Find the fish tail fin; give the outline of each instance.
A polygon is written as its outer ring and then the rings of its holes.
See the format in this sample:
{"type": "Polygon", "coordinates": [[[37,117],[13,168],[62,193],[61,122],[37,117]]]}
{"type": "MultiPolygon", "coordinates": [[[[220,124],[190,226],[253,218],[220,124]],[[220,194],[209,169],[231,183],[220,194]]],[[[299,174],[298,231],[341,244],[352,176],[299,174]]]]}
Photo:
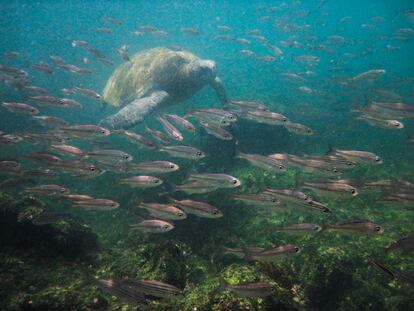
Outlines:
{"type": "Polygon", "coordinates": [[[300,189],[304,187],[305,182],[304,178],[302,174],[296,174],[295,179],[295,184],[294,191],[298,191],[300,189]]]}
{"type": "Polygon", "coordinates": [[[328,150],[326,154],[329,155],[331,155],[335,153],[336,151],[332,144],[330,143],[328,143],[328,150]]]}
{"type": "Polygon", "coordinates": [[[244,254],[244,258],[248,261],[253,261],[252,255],[246,247],[242,247],[243,252],[244,254]]]}
{"type": "Polygon", "coordinates": [[[172,197],[168,196],[168,192],[166,195],[167,195],[167,199],[169,203],[173,205],[178,203],[179,201],[175,199],[172,197]]]}
{"type": "Polygon", "coordinates": [[[221,277],[219,277],[219,285],[214,289],[213,290],[211,293],[212,296],[214,296],[223,291],[226,290],[228,285],[226,281],[221,277]]]}

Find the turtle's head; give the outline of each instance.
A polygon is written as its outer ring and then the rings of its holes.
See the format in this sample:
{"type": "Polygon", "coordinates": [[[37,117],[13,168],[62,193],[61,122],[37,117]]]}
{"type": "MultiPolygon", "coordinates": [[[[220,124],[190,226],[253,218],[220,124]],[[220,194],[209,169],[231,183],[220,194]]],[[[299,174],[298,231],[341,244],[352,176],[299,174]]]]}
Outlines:
{"type": "Polygon", "coordinates": [[[196,60],[187,64],[187,68],[188,78],[192,80],[198,82],[196,83],[206,84],[210,82],[215,79],[216,75],[216,65],[214,61],[210,60],[196,60]]]}

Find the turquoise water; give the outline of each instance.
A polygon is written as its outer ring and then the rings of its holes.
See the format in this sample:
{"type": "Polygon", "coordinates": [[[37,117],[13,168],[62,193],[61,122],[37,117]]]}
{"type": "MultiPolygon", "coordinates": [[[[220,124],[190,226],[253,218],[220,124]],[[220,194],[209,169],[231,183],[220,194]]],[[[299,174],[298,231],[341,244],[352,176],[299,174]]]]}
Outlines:
{"type": "MultiPolygon", "coordinates": [[[[197,161],[173,157],[167,153],[140,147],[115,130],[107,137],[95,139],[73,138],[67,143],[83,150],[117,149],[134,156],[132,163],[158,160],[171,161],[181,166],[177,172],[155,175],[164,181],[161,187],[146,189],[133,188],[120,184],[120,179],[139,174],[120,173],[88,156],[79,159],[105,169],[105,174],[92,178],[70,175],[46,163],[32,162],[24,156],[34,152],[51,152],[49,143],[34,143],[25,138],[26,133],[61,133],[59,128],[44,128],[29,115],[0,108],[0,132],[22,136],[23,140],[15,144],[1,144],[0,159],[21,162],[19,173],[1,172],[1,182],[12,180],[14,184],[0,187],[3,211],[2,230],[0,298],[3,310],[335,310],[407,310],[414,308],[412,296],[413,277],[404,281],[395,274],[391,278],[367,262],[370,255],[393,271],[414,271],[412,252],[387,252],[386,248],[398,239],[412,235],[412,200],[387,202],[381,200],[389,194],[414,190],[398,184],[380,191],[361,190],[364,183],[379,180],[414,180],[412,109],[403,117],[387,114],[374,118],[399,120],[405,127],[397,130],[370,124],[357,118],[356,109],[365,109],[374,103],[404,103],[414,108],[413,63],[414,9],[409,1],[326,1],[191,1],[172,2],[156,1],[87,1],[72,3],[57,1],[13,1],[1,4],[0,35],[1,65],[27,70],[29,84],[45,88],[51,96],[74,99],[82,104],[82,109],[42,105],[30,99],[31,94],[23,87],[13,87],[9,81],[14,77],[1,72],[0,96],[2,102],[19,102],[33,105],[44,115],[59,117],[73,125],[88,124],[97,125],[120,109],[79,94],[65,95],[60,89],[80,87],[94,90],[102,95],[107,81],[117,67],[127,64],[114,50],[128,44],[128,56],[158,47],[169,47],[172,53],[187,51],[202,59],[214,60],[229,100],[258,102],[296,122],[314,129],[311,136],[292,133],[283,126],[255,122],[238,113],[238,120],[225,129],[231,133],[233,140],[221,140],[207,133],[196,119],[187,115],[193,109],[223,108],[214,91],[207,86],[185,99],[160,108],[129,130],[156,141],[145,130],[145,126],[163,130],[156,118],[165,113],[186,116],[197,128],[194,134],[182,129],[184,141],[170,143],[194,146],[205,152],[207,157],[197,161]],[[268,188],[300,190],[305,181],[335,181],[345,179],[360,191],[357,197],[324,196],[303,190],[332,210],[332,214],[312,213],[292,208],[283,213],[234,200],[234,194],[256,194],[268,188]],[[360,164],[338,176],[325,176],[288,163],[288,171],[282,174],[257,167],[235,156],[239,152],[264,155],[276,154],[324,156],[332,149],[370,151],[384,160],[382,165],[360,164]],[[141,202],[166,203],[169,197],[207,202],[223,212],[223,218],[209,219],[188,215],[186,220],[174,221],[175,229],[163,234],[150,234],[131,229],[130,225],[149,218],[135,207],[141,202]],[[185,294],[176,300],[147,297],[145,303],[131,303],[98,287],[91,279],[127,279],[160,280],[182,289],[185,294]],[[35,195],[27,188],[44,184],[57,184],[69,188],[72,194],[85,194],[118,202],[119,208],[109,211],[95,211],[73,206],[62,197],[35,195]],[[222,173],[237,177],[242,186],[232,189],[220,189],[204,194],[187,194],[174,189],[197,173],[222,173]],[[299,245],[301,253],[268,263],[224,254],[222,248],[254,246],[266,248],[287,244],[299,245]],[[247,297],[218,287],[222,278],[231,285],[260,281],[275,285],[275,291],[265,298],[247,297]],[[384,233],[377,235],[337,233],[326,229],[330,225],[356,219],[370,221],[383,227],[384,233]],[[325,229],[317,234],[293,235],[277,232],[276,227],[297,223],[317,223],[325,229]],[[41,225],[33,224],[30,217],[44,211],[70,213],[69,217],[41,225]],[[84,40],[104,54],[114,65],[104,64],[84,48],[71,46],[74,40],[84,40]],[[79,75],[60,68],[50,59],[51,55],[60,56],[66,63],[90,70],[91,74],[79,75]],[[25,177],[23,172],[45,166],[57,172],[58,178],[25,177]],[[42,73],[30,65],[44,61],[52,67],[53,74],[42,73]],[[386,72],[370,78],[356,79],[359,74],[376,69],[386,72]],[[144,26],[151,26],[166,33],[147,32],[144,26]],[[304,56],[316,57],[317,61],[300,61],[304,56]],[[262,41],[248,33],[257,29],[262,41]],[[98,32],[97,28],[109,28],[112,34],[98,32]],[[281,55],[268,47],[266,43],[281,49],[281,55]],[[105,17],[115,18],[121,25],[108,22],[105,17]],[[187,34],[182,28],[190,28],[198,34],[187,34]],[[241,50],[249,50],[254,56],[245,56],[241,50]],[[273,57],[270,62],[260,60],[264,56],[273,57]],[[230,40],[219,39],[223,35],[231,36],[230,40]],[[142,32],[141,36],[131,35],[133,31],[142,32]],[[9,52],[19,52],[12,58],[9,52]]],[[[77,158],[60,155],[65,161],[77,158]]]]}

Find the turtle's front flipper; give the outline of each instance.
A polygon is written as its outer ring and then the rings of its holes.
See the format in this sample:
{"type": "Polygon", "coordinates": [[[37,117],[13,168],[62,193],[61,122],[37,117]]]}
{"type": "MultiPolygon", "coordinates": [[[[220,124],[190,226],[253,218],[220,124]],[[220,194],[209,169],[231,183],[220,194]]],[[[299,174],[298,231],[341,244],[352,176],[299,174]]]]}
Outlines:
{"type": "Polygon", "coordinates": [[[223,84],[220,78],[216,77],[210,84],[212,87],[216,92],[222,105],[226,104],[227,102],[227,98],[225,89],[223,84]]]}
{"type": "Polygon", "coordinates": [[[158,91],[151,94],[150,96],[137,99],[133,101],[124,107],[115,114],[101,121],[100,125],[109,129],[126,129],[131,127],[142,121],[147,116],[155,109],[166,101],[169,97],[167,92],[163,91],[158,91]]]}

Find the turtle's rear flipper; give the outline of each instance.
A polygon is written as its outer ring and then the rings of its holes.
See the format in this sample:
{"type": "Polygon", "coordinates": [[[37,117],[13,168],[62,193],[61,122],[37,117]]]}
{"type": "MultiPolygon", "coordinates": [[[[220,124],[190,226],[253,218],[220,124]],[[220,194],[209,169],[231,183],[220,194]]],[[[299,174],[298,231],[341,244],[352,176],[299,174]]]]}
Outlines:
{"type": "Polygon", "coordinates": [[[124,107],[115,114],[101,121],[100,125],[106,128],[115,130],[118,129],[126,129],[132,127],[138,123],[142,121],[155,109],[166,101],[169,97],[167,92],[163,91],[156,91],[158,92],[153,92],[150,96],[136,99],[124,107]]]}

